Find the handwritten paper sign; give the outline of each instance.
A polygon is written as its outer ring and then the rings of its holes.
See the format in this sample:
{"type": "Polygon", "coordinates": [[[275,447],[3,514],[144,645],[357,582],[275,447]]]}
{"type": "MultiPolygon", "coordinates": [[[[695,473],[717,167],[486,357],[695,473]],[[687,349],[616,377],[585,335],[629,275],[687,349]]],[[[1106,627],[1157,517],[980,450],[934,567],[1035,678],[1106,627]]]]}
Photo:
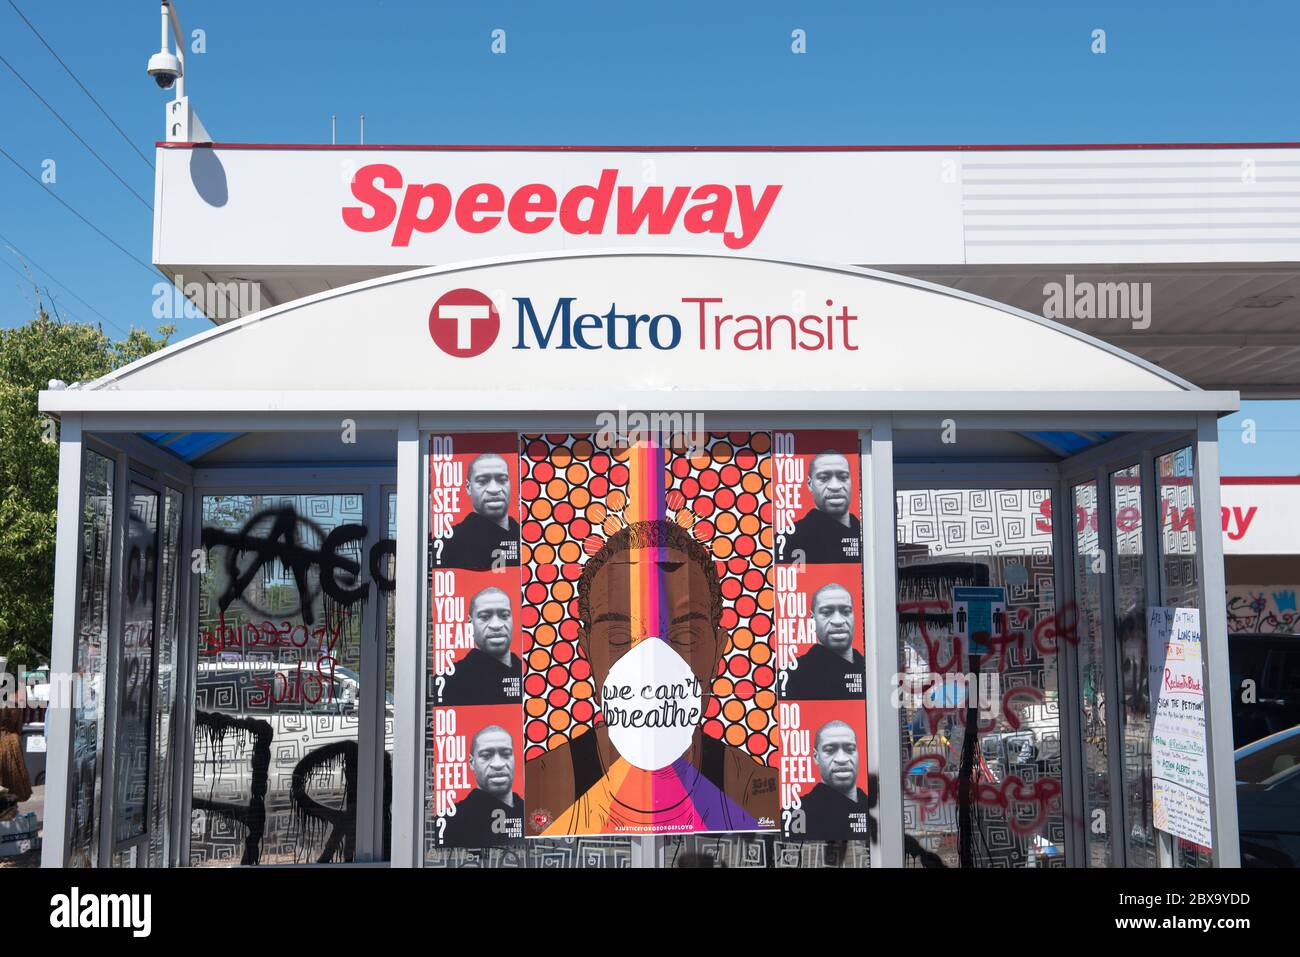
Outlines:
{"type": "Polygon", "coordinates": [[[1152,734],[1153,813],[1156,828],[1209,849],[1212,844],[1200,615],[1195,608],[1151,608],[1148,617],[1149,628],[1153,623],[1167,636],[1158,682],[1150,688],[1156,706],[1152,734]]]}

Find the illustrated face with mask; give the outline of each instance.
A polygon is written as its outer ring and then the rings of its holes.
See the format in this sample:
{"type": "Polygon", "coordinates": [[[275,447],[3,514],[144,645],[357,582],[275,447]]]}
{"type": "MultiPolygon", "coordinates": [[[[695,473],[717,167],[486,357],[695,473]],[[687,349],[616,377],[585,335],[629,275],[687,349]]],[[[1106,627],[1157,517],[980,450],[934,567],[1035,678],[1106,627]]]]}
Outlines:
{"type": "Polygon", "coordinates": [[[702,718],[704,697],[716,667],[723,642],[715,605],[716,581],[711,581],[702,563],[684,549],[667,543],[666,536],[651,535],[654,544],[639,544],[633,539],[609,555],[588,582],[587,621],[580,633],[580,644],[590,665],[611,740],[622,756],[636,767],[653,771],[671,764],[686,751],[702,718]]]}

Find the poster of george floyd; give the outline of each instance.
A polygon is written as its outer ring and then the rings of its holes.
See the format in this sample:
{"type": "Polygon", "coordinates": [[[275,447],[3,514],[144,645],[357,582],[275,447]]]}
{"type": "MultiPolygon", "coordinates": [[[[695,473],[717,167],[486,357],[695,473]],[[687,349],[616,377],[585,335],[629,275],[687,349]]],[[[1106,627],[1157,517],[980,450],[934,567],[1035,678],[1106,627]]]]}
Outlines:
{"type": "Polygon", "coordinates": [[[517,438],[512,434],[460,434],[430,437],[429,468],[430,492],[429,604],[427,768],[428,800],[426,839],[432,847],[488,847],[522,839],[523,821],[521,739],[522,661],[517,438]]]}
{"type": "Polygon", "coordinates": [[[778,661],[782,836],[789,840],[846,840],[868,838],[864,632],[859,442],[855,432],[811,432],[775,433],[773,462],[776,542],[776,650],[778,661]]]}
{"type": "Polygon", "coordinates": [[[818,431],[649,434],[493,434],[430,437],[431,512],[426,842],[435,847],[484,847],[534,837],[768,831],[790,840],[837,840],[868,837],[858,433],[818,431]]]}

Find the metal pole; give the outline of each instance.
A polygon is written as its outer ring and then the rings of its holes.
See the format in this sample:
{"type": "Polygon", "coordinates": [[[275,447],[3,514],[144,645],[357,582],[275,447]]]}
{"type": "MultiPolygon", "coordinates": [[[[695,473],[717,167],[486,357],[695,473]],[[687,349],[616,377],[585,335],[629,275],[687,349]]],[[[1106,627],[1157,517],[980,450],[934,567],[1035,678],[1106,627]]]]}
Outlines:
{"type": "Polygon", "coordinates": [[[164,14],[163,23],[163,42],[162,49],[166,50],[168,46],[167,32],[169,23],[176,40],[176,55],[181,67],[181,72],[175,83],[175,100],[182,100],[185,96],[185,72],[184,37],[177,12],[174,5],[168,0],[164,0],[163,7],[164,14]]]}
{"type": "Polygon", "coordinates": [[[1220,478],[1217,427],[1217,418],[1212,414],[1201,414],[1198,419],[1194,472],[1197,527],[1200,537],[1198,556],[1201,587],[1202,643],[1204,657],[1206,724],[1210,781],[1210,807],[1213,841],[1213,860],[1216,867],[1241,867],[1236,796],[1234,746],[1231,715],[1233,689],[1230,684],[1223,546],[1220,524],[1220,478]]]}
{"type": "MultiPolygon", "coordinates": [[[[383,707],[384,698],[383,667],[383,610],[384,594],[372,577],[367,595],[362,605],[362,633],[358,671],[361,678],[356,710],[358,753],[358,784],[355,826],[355,861],[362,863],[382,859],[381,831],[375,823],[382,821],[384,736],[383,707]]],[[[383,534],[383,510],[378,483],[371,482],[364,487],[363,523],[366,531],[363,541],[363,570],[368,570],[368,559],[383,534]]],[[[350,719],[340,715],[340,721],[345,723],[350,719]]]]}
{"type": "MultiPolygon", "coordinates": [[[[82,448],[82,417],[78,414],[62,416],[59,432],[60,444],[52,640],[51,647],[51,689],[63,688],[73,692],[87,693],[87,688],[77,688],[70,679],[77,664],[75,660],[78,607],[78,559],[81,536],[82,448]]],[[[50,701],[46,713],[47,756],[43,832],[42,867],[62,868],[66,862],[69,836],[67,827],[72,791],[70,773],[74,700],[50,701]]]]}
{"type": "Polygon", "coordinates": [[[1096,476],[1096,512],[1098,524],[1098,542],[1105,563],[1101,599],[1101,622],[1103,641],[1103,702],[1107,743],[1109,789],[1108,834],[1111,841],[1111,867],[1127,867],[1127,829],[1124,755],[1125,713],[1115,621],[1116,596],[1115,589],[1119,563],[1110,481],[1110,470],[1114,465],[1098,465],[1096,476]]]}
{"type": "Polygon", "coordinates": [[[1068,867],[1085,867],[1088,854],[1087,827],[1087,777],[1084,772],[1081,688],[1079,673],[1078,641],[1080,637],[1081,616],[1075,591],[1074,563],[1080,560],[1074,549],[1073,496],[1069,483],[1062,480],[1051,485],[1056,614],[1056,649],[1059,734],[1063,798],[1062,807],[1065,829],[1065,860],[1068,867]],[[1064,640],[1062,636],[1072,622],[1076,641],[1064,640]]]}
{"type": "Polygon", "coordinates": [[[397,548],[396,561],[394,695],[395,701],[392,814],[392,866],[413,867],[420,863],[422,788],[423,673],[422,656],[424,530],[422,448],[417,416],[412,415],[399,427],[397,447],[397,548]]]}
{"type": "MultiPolygon", "coordinates": [[[[1142,450],[1140,461],[1140,485],[1144,558],[1145,593],[1148,608],[1165,605],[1163,582],[1163,514],[1158,489],[1159,482],[1157,458],[1151,449],[1142,450]]],[[[1156,844],[1157,866],[1161,868],[1173,868],[1175,864],[1172,836],[1156,830],[1153,823],[1153,836],[1156,844]]],[[[1154,705],[1160,689],[1148,687],[1148,697],[1151,703],[1150,722],[1147,736],[1149,749],[1154,729],[1154,705]]],[[[1145,796],[1153,805],[1153,793],[1145,796]]],[[[1147,662],[1148,675],[1151,663],[1147,662]]]]}
{"type": "Polygon", "coordinates": [[[898,669],[897,593],[895,559],[895,521],[892,422],[887,416],[873,419],[870,431],[860,431],[861,459],[864,604],[866,647],[866,686],[868,698],[868,767],[877,782],[878,835],[871,848],[871,867],[903,867],[904,861],[899,711],[892,704],[893,678],[898,669]]]}

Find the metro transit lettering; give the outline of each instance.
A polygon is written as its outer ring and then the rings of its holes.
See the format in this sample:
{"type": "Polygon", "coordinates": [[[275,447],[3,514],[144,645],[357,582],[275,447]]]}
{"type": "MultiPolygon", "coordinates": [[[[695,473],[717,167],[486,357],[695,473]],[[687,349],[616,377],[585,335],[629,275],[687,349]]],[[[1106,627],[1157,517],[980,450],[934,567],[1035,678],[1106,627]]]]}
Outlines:
{"type": "MultiPolygon", "coordinates": [[[[639,350],[647,344],[660,352],[675,349],[682,341],[683,323],[673,314],[622,310],[612,301],[607,309],[577,312],[576,296],[560,296],[556,301],[548,320],[543,321],[531,297],[515,296],[518,309],[516,342],[512,349],[553,348],[560,350],[639,350]]],[[[803,315],[771,314],[761,315],[725,312],[707,307],[724,302],[723,298],[690,296],[680,299],[684,304],[696,306],[698,329],[699,351],[733,351],[776,350],[788,347],[790,351],[859,350],[852,336],[858,316],[842,305],[837,312],[803,315]]],[[[832,299],[824,300],[829,311],[836,306],[832,299]]]]}

